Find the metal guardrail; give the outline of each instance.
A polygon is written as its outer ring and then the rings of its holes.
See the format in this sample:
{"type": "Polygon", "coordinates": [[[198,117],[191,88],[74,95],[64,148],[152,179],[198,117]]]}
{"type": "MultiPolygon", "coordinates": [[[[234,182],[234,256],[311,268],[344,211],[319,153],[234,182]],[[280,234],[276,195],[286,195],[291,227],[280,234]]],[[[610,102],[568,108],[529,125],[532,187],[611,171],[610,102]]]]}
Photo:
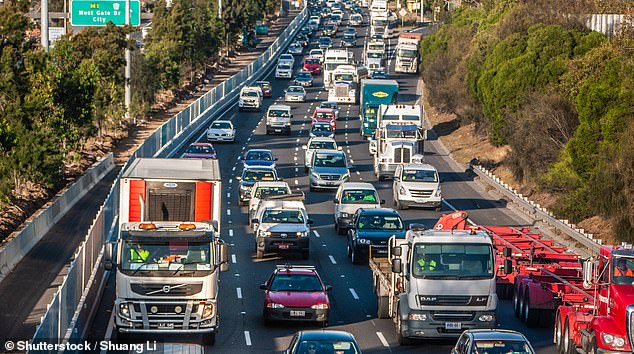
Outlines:
{"type": "Polygon", "coordinates": [[[585,233],[585,230],[580,228],[566,220],[556,218],[551,211],[532,201],[504,182],[489,170],[483,167],[476,165],[470,165],[471,170],[484,182],[493,187],[509,199],[514,203],[536,219],[539,219],[555,228],[559,230],[594,253],[598,253],[602,243],[602,239],[595,239],[593,234],[585,233]]]}
{"type": "Polygon", "coordinates": [[[78,179],[54,199],[51,204],[27,221],[24,228],[18,232],[16,236],[3,247],[0,251],[0,282],[8,275],[23,258],[70,209],[107,174],[115,167],[113,155],[111,152],[88,169],[85,174],[78,179]]]}
{"type": "Polygon", "coordinates": [[[141,157],[164,157],[172,155],[181,145],[191,139],[199,127],[209,123],[215,116],[233,103],[242,86],[256,80],[268,71],[275,59],[288,44],[308,18],[308,11],[303,9],[268,49],[253,62],[236,74],[211,90],[162,125],[135,150],[121,170],[104,203],[101,207],[83,243],[79,246],[68,272],[42,319],[31,342],[62,343],[81,339],[84,334],[95,311],[107,277],[100,263],[103,256],[104,243],[109,240],[115,240],[118,231],[119,177],[134,159],[141,157]]]}

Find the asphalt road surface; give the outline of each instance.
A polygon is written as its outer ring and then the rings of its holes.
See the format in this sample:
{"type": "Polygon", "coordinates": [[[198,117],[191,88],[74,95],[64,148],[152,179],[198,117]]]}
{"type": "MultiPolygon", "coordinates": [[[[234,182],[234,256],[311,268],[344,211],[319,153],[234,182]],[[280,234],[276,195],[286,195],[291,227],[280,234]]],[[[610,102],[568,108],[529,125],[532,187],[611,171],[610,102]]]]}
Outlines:
{"type": "MultiPolygon", "coordinates": [[[[289,263],[314,265],[326,283],[332,285],[331,299],[330,328],[348,331],[354,334],[364,353],[449,353],[456,341],[421,341],[406,347],[399,346],[392,320],[376,319],[376,300],[372,290],[371,272],[367,265],[352,265],[346,253],[345,237],[336,235],[333,224],[333,192],[309,192],[308,177],[303,168],[303,146],[307,142],[311,116],[314,108],[327,99],[327,92],[323,90],[322,77],[317,75],[314,87],[307,89],[308,99],[306,103],[290,103],[293,108],[292,136],[267,136],[262,118],[266,108],[274,102],[283,103],[283,91],[290,83],[286,80],[277,80],[271,72],[267,77],[274,85],[274,99],[266,99],[263,112],[238,112],[237,105],[218,118],[234,120],[238,128],[236,144],[215,144],[221,163],[224,205],[221,237],[231,244],[232,262],[230,271],[221,275],[219,306],[220,326],[215,346],[204,348],[205,352],[224,353],[270,353],[285,350],[294,332],[303,329],[317,329],[317,325],[294,323],[266,326],[262,318],[263,294],[259,287],[271,273],[277,264],[289,263]],[[253,236],[247,226],[246,207],[238,207],[238,184],[234,177],[240,175],[242,167],[238,157],[250,148],[269,148],[278,158],[278,172],[292,188],[304,191],[309,216],[316,221],[312,227],[310,259],[303,262],[299,257],[270,255],[260,260],[255,259],[253,236]]],[[[467,176],[462,168],[442,152],[431,133],[425,144],[426,161],[436,167],[441,174],[443,195],[446,201],[441,212],[411,209],[399,212],[407,223],[416,222],[432,227],[441,214],[457,209],[468,211],[472,220],[481,225],[528,225],[528,221],[506,208],[505,202],[494,198],[467,176]]],[[[340,119],[337,123],[336,141],[343,147],[356,171],[352,172],[350,181],[363,181],[373,183],[389,208],[392,204],[391,181],[378,182],[374,176],[367,142],[359,134],[359,108],[355,105],[340,105],[340,119]]],[[[527,336],[538,353],[556,353],[552,341],[552,328],[528,329],[514,317],[510,301],[500,301],[498,312],[500,328],[519,330],[527,336]]],[[[400,85],[399,103],[412,104],[420,100],[418,75],[393,73],[395,38],[389,40],[390,78],[397,79],[400,85]]],[[[114,284],[112,279],[107,288],[91,333],[92,338],[108,338],[112,333],[111,311],[114,295],[114,284]]],[[[357,45],[353,50],[357,61],[361,61],[363,45],[369,36],[369,27],[359,27],[357,45]]],[[[198,338],[156,338],[146,337],[139,340],[195,342],[198,338]]],[[[314,32],[310,45],[304,53],[315,46],[320,34],[314,32]]],[[[334,42],[337,47],[342,37],[341,30],[334,42]]],[[[204,131],[200,131],[198,141],[205,141],[204,131]]],[[[296,68],[298,71],[302,57],[296,57],[296,68]]]]}

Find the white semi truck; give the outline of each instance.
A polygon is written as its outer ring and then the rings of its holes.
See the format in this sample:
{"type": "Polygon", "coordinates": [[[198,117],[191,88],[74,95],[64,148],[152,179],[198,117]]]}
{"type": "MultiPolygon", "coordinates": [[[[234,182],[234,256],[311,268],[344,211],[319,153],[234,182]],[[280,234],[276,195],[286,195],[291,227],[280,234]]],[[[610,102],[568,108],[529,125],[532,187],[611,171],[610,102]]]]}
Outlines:
{"type": "Polygon", "coordinates": [[[418,73],[419,69],[419,53],[420,43],[422,39],[422,33],[412,32],[402,32],[399,36],[397,45],[395,51],[395,71],[402,73],[418,73]]]}
{"type": "Polygon", "coordinates": [[[333,81],[329,90],[328,91],[328,101],[341,103],[354,104],[358,104],[359,90],[359,86],[360,80],[365,79],[369,73],[365,67],[352,65],[339,65],[334,71],[332,75],[333,81]]]}
{"type": "Polygon", "coordinates": [[[393,237],[389,240],[388,256],[376,256],[370,251],[369,265],[373,275],[374,292],[377,297],[377,318],[391,318],[396,326],[398,340],[401,345],[409,345],[414,338],[424,339],[439,338],[457,338],[466,329],[491,329],[496,327],[496,311],[498,300],[496,292],[495,261],[491,238],[484,231],[456,231],[424,230],[420,225],[411,225],[404,240],[393,237]]]}
{"type": "Polygon", "coordinates": [[[345,49],[329,49],[324,53],[323,72],[324,89],[328,90],[331,86],[334,80],[333,76],[336,69],[341,65],[354,65],[353,52],[349,50],[345,49]]]}
{"type": "Polygon", "coordinates": [[[115,335],[122,337],[132,334],[197,334],[202,335],[204,345],[213,345],[219,324],[218,308],[219,273],[228,269],[229,248],[219,238],[221,195],[221,182],[218,160],[209,159],[172,159],[142,158],[134,161],[121,178],[119,235],[116,245],[107,243],[104,261],[105,269],[116,271],[115,326],[115,335]]]}

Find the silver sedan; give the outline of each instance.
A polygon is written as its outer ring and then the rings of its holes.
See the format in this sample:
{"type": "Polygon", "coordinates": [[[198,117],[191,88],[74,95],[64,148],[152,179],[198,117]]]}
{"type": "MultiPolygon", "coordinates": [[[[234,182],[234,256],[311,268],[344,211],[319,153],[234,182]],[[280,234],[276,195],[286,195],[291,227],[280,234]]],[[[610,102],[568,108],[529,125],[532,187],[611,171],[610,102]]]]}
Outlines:
{"type": "Polygon", "coordinates": [[[288,102],[306,102],[306,92],[304,88],[305,87],[293,85],[295,86],[289,86],[287,90],[285,90],[285,101],[288,102]]]}

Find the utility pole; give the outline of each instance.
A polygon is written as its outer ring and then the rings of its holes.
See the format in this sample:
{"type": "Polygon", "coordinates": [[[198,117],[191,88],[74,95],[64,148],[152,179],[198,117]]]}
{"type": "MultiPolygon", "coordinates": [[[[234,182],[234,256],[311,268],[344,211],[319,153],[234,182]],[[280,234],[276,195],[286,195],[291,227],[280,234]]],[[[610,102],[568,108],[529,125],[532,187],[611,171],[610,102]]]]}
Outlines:
{"type": "Polygon", "coordinates": [[[49,51],[49,17],[48,4],[48,0],[42,0],[41,3],[41,44],[44,50],[47,52],[49,51]]]}
{"type": "MultiPolygon", "coordinates": [[[[125,59],[126,63],[124,79],[125,83],[125,101],[126,119],[130,119],[131,113],[130,114],[131,94],[131,52],[127,45],[126,47],[125,52],[125,59]]],[[[126,0],[125,5],[125,23],[128,28],[128,33],[125,38],[129,41],[132,35],[129,32],[129,25],[131,24],[130,13],[131,6],[130,4],[130,0],[126,0]]],[[[134,119],[134,123],[136,126],[136,119],[134,119]]]]}
{"type": "Polygon", "coordinates": [[[420,18],[421,26],[423,26],[424,20],[424,5],[423,1],[425,0],[421,0],[420,6],[421,8],[421,16],[420,18]]]}

